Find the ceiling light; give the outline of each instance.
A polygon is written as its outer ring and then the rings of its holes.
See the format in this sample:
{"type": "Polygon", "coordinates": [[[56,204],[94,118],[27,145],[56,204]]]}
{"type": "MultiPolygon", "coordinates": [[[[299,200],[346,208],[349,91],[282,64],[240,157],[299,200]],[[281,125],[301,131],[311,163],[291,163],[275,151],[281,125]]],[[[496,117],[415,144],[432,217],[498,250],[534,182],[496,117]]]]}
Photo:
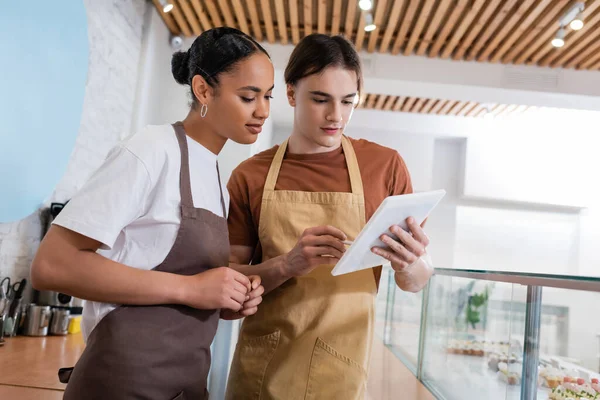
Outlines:
{"type": "Polygon", "coordinates": [[[565,43],[564,41],[565,33],[566,33],[564,27],[561,27],[552,41],[552,45],[557,48],[563,47],[565,43]]]}
{"type": "Polygon", "coordinates": [[[364,28],[365,31],[368,32],[374,31],[376,29],[376,25],[373,22],[373,17],[371,13],[367,13],[365,16],[366,22],[366,24],[364,28]]]}
{"type": "Polygon", "coordinates": [[[570,26],[574,30],[579,30],[583,28],[584,23],[582,14],[585,8],[585,3],[582,1],[578,1],[567,11],[565,12],[559,20],[559,24],[562,26],[570,26]]]}
{"type": "Polygon", "coordinates": [[[358,4],[359,4],[359,8],[365,11],[368,11],[372,9],[373,3],[372,5],[372,0],[360,0],[358,4]]]}
{"type": "Polygon", "coordinates": [[[159,0],[159,2],[162,7],[164,13],[166,13],[170,12],[173,8],[173,4],[166,0],[159,0]]]}
{"type": "Polygon", "coordinates": [[[582,29],[584,25],[582,13],[580,11],[575,18],[571,21],[569,26],[574,30],[576,31],[582,29]]]}

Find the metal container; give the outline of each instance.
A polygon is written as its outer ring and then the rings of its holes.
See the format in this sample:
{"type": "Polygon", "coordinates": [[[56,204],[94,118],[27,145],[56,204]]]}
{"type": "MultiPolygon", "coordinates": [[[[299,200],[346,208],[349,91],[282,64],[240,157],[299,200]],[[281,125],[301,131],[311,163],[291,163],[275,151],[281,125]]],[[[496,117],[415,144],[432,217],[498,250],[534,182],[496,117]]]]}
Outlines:
{"type": "Polygon", "coordinates": [[[52,314],[49,331],[50,335],[67,335],[68,333],[69,322],[70,310],[66,309],[54,308],[51,312],[52,314]]]}
{"type": "Polygon", "coordinates": [[[34,304],[30,304],[28,308],[27,313],[25,324],[24,334],[28,336],[46,336],[48,333],[48,329],[51,313],[50,306],[42,306],[34,304]]]}

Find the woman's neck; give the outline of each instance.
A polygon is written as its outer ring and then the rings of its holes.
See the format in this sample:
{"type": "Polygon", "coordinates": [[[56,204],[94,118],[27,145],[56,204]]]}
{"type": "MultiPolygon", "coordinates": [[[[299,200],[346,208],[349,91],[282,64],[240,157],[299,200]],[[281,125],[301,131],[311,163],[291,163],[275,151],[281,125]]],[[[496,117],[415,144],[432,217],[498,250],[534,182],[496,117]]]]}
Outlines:
{"type": "Polygon", "coordinates": [[[198,113],[191,109],[186,118],[182,121],[184,129],[187,135],[194,140],[199,143],[213,153],[218,155],[226,143],[227,139],[219,135],[211,129],[208,123],[198,113]]]}

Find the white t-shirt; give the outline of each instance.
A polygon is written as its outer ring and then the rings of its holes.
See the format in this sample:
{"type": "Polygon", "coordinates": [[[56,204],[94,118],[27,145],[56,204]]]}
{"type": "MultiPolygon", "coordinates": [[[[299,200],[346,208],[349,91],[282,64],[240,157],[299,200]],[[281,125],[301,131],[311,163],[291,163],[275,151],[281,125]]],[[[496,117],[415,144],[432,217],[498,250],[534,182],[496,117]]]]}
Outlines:
{"type": "MultiPolygon", "coordinates": [[[[107,258],[132,267],[148,270],[155,268],[164,260],[174,244],[180,223],[180,177],[181,153],[173,127],[169,125],[147,127],[140,132],[126,139],[111,150],[102,166],[95,172],[81,190],[72,198],[53,223],[72,230],[102,243],[98,253],[107,258]]],[[[190,172],[193,202],[196,208],[203,208],[223,217],[216,164],[217,156],[197,142],[186,136],[188,145],[190,172]]],[[[86,341],[94,326],[117,305],[87,301],[84,304],[82,331],[86,341]]],[[[227,211],[229,205],[229,197],[224,185],[223,194],[227,211]]]]}

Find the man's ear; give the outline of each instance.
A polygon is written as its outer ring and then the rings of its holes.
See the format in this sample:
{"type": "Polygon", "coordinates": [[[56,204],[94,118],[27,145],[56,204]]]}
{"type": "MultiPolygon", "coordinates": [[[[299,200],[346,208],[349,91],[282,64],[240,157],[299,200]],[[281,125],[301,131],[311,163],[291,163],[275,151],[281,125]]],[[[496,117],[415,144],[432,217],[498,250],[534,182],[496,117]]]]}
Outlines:
{"type": "Polygon", "coordinates": [[[287,84],[286,88],[288,101],[290,105],[290,106],[295,107],[296,105],[296,96],[295,85],[291,84],[287,84]]]}

